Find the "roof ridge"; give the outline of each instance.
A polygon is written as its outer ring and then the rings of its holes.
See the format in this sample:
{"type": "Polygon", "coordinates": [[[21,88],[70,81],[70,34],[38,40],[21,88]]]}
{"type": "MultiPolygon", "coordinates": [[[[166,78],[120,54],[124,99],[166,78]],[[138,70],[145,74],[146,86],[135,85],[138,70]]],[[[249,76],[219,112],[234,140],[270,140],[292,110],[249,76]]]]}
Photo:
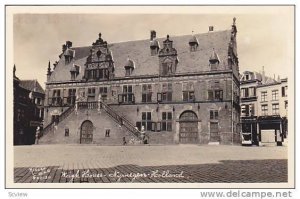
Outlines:
{"type": "MultiPolygon", "coordinates": [[[[151,42],[150,41],[149,39],[136,39],[138,40],[133,40],[121,41],[113,42],[109,43],[108,41],[108,46],[114,44],[118,44],[132,42],[147,41],[151,42]]],[[[196,37],[200,35],[209,34],[219,33],[224,32],[231,31],[231,29],[225,29],[227,30],[223,30],[208,32],[198,33],[194,33],[193,36],[197,36],[196,37]]],[[[176,35],[171,35],[169,34],[171,38],[185,37],[190,36],[193,34],[176,35]]],[[[93,45],[89,45],[85,46],[72,47],[69,49],[82,48],[93,47],[91,46],[93,45]]],[[[167,37],[156,37],[156,40],[164,39],[167,37]]]]}

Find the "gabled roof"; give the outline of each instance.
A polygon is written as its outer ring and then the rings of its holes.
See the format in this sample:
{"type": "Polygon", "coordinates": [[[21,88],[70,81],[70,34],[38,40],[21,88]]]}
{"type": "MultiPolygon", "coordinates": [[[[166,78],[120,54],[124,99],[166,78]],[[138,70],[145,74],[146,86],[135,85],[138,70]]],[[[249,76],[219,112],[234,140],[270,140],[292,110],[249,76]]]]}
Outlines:
{"type": "MultiPolygon", "coordinates": [[[[170,36],[170,38],[173,42],[173,47],[177,50],[177,54],[179,61],[176,73],[191,73],[195,72],[208,71],[210,70],[209,61],[213,47],[218,54],[220,63],[218,67],[220,70],[224,70],[227,65],[228,51],[228,47],[231,36],[231,29],[223,31],[211,32],[200,34],[196,34],[194,35],[199,42],[199,46],[195,52],[190,52],[189,41],[192,35],[176,36],[170,36]]],[[[135,69],[132,74],[132,76],[154,75],[159,75],[159,60],[158,56],[151,56],[149,40],[135,40],[137,41],[132,41],[108,44],[108,46],[112,54],[115,67],[115,77],[125,77],[124,66],[124,62],[129,56],[135,63],[135,69]]],[[[82,80],[84,73],[85,65],[87,57],[90,55],[90,50],[93,46],[87,46],[85,47],[72,47],[71,49],[75,51],[75,55],[73,59],[69,64],[65,65],[64,56],[62,56],[50,77],[50,82],[56,82],[67,81],[71,80],[70,71],[74,64],[80,66],[80,72],[76,79],[77,80],[82,80]]],[[[158,42],[162,43],[167,38],[156,38],[158,42]]]]}
{"type": "Polygon", "coordinates": [[[20,87],[21,87],[27,90],[32,91],[39,92],[37,93],[45,94],[45,93],[43,89],[37,80],[21,80],[20,83],[20,87]]]}

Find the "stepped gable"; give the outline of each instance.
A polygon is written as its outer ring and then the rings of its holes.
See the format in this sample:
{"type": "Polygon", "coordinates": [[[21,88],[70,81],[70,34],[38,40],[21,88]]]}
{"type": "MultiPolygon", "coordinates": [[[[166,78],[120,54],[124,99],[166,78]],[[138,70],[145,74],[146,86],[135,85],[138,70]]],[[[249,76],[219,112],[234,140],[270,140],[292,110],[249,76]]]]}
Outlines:
{"type": "MultiPolygon", "coordinates": [[[[218,31],[200,34],[194,34],[200,44],[195,52],[190,52],[189,42],[192,35],[176,36],[170,36],[173,42],[173,46],[177,51],[179,61],[177,68],[176,73],[191,73],[195,72],[208,71],[210,70],[209,61],[212,49],[214,49],[218,54],[220,61],[220,67],[223,67],[225,62],[227,65],[228,52],[228,48],[231,37],[231,30],[218,31]]],[[[135,69],[130,76],[159,75],[159,61],[158,56],[151,56],[149,49],[149,40],[145,39],[146,40],[140,40],[116,43],[110,44],[108,41],[108,47],[112,53],[112,55],[115,67],[115,77],[125,77],[124,68],[124,62],[129,56],[135,63],[135,69]]],[[[74,64],[80,66],[80,70],[79,74],[76,78],[76,80],[82,80],[84,73],[85,65],[87,58],[90,54],[90,50],[93,46],[88,46],[84,47],[71,47],[70,49],[74,50],[75,55],[70,63],[66,64],[63,57],[61,58],[51,75],[49,82],[53,82],[70,81],[70,70],[74,64]]],[[[163,43],[165,37],[156,39],[159,43],[163,43]]]]}

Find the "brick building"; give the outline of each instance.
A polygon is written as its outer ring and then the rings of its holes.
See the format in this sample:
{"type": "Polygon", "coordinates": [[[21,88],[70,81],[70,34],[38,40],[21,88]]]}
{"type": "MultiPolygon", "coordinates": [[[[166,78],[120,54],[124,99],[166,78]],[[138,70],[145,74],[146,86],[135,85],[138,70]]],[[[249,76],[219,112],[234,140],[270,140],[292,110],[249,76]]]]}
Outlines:
{"type": "Polygon", "coordinates": [[[269,137],[272,142],[275,142],[275,132],[280,130],[280,134],[284,137],[286,137],[287,127],[287,107],[288,103],[287,98],[287,79],[271,78],[265,75],[264,68],[262,73],[247,71],[243,72],[241,76],[240,82],[241,96],[241,116],[242,132],[244,140],[248,140],[252,142],[252,144],[259,145],[259,142],[264,142],[264,138],[263,140],[262,137],[269,137]],[[274,134],[266,136],[261,134],[271,134],[263,130],[274,130],[274,134]]]}
{"type": "Polygon", "coordinates": [[[14,66],[13,82],[14,89],[14,93],[13,91],[14,97],[14,145],[28,145],[36,143],[35,142],[36,127],[42,127],[43,123],[43,118],[44,114],[43,110],[43,106],[45,94],[43,89],[40,85],[37,80],[21,80],[17,77],[15,73],[17,68],[14,66]]]}
{"type": "Polygon", "coordinates": [[[52,70],[49,63],[47,76],[44,121],[44,129],[41,133],[40,143],[76,143],[117,144],[146,138],[147,142],[155,144],[171,144],[182,143],[205,144],[212,143],[229,144],[240,143],[239,116],[239,70],[236,43],[237,28],[234,19],[230,29],[222,31],[212,31],[212,29],[206,33],[160,38],[156,38],[156,31],[150,31],[150,39],[117,43],[107,43],[100,33],[98,38],[91,46],[81,47],[73,47],[72,42],[68,41],[62,46],[62,52],[59,56],[59,61],[55,62],[52,70]]]}

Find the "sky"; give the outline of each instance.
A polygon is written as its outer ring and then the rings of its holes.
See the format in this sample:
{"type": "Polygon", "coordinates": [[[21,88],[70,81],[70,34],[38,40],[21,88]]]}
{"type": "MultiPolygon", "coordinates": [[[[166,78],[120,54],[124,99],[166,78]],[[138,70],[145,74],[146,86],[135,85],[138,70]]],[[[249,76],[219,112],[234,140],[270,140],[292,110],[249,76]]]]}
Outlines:
{"type": "Polygon", "coordinates": [[[164,37],[168,34],[171,36],[192,34],[192,30],[196,33],[204,33],[208,32],[208,26],[214,26],[214,31],[229,29],[231,28],[233,17],[236,17],[236,25],[238,30],[237,37],[237,45],[240,69],[240,73],[246,70],[261,72],[263,65],[266,75],[273,77],[279,75],[281,78],[288,77],[293,74],[294,62],[294,33],[293,8],[289,7],[244,7],[240,9],[237,7],[228,8],[218,7],[210,7],[192,10],[191,12],[183,12],[179,9],[174,11],[162,10],[158,12],[148,12],[145,7],[145,14],[141,11],[137,12],[81,12],[83,13],[71,11],[56,13],[54,9],[43,12],[18,13],[13,15],[12,25],[13,29],[12,33],[13,45],[13,62],[16,66],[17,70],[16,75],[21,79],[37,79],[43,87],[45,86],[47,67],[50,59],[51,65],[58,60],[58,55],[61,53],[62,45],[68,40],[73,42],[73,47],[82,46],[90,46],[98,37],[98,33],[102,32],[102,38],[109,43],[113,43],[132,40],[149,39],[150,35],[150,30],[156,30],[158,37],[164,37]]]}

